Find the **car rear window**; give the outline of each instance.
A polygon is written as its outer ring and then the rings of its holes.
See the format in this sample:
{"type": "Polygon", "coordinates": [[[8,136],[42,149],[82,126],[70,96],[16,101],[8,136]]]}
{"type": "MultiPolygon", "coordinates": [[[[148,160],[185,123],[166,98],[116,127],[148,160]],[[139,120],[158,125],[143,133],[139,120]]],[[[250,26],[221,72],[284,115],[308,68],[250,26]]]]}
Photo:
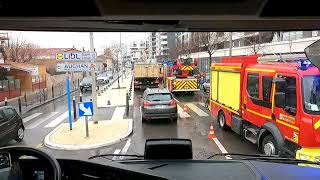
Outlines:
{"type": "Polygon", "coordinates": [[[170,93],[159,93],[155,94],[151,94],[147,95],[147,100],[150,101],[170,101],[172,98],[170,93]]]}

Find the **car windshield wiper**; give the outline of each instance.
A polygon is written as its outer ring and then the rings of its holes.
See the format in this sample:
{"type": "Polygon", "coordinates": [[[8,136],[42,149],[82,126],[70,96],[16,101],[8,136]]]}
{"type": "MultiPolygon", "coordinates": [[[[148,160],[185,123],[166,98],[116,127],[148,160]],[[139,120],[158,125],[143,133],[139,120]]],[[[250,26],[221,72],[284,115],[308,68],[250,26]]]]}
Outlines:
{"type": "Polygon", "coordinates": [[[102,154],[100,155],[95,155],[88,158],[88,159],[103,158],[113,161],[119,161],[117,160],[116,160],[108,158],[108,157],[113,156],[117,156],[122,157],[120,156],[127,157],[134,157],[134,159],[122,159],[125,160],[134,160],[143,159],[144,157],[144,155],[128,154],[102,154]]]}
{"type": "Polygon", "coordinates": [[[254,154],[250,154],[232,153],[222,153],[220,154],[214,154],[208,157],[207,159],[212,159],[213,157],[220,156],[233,156],[232,158],[234,159],[245,160],[256,160],[269,162],[286,163],[291,163],[295,164],[299,163],[308,164],[313,164],[320,165],[320,162],[315,162],[306,160],[302,160],[291,158],[280,157],[276,155],[270,155],[254,154]],[[234,158],[234,156],[239,156],[245,157],[247,158],[234,158]]]}

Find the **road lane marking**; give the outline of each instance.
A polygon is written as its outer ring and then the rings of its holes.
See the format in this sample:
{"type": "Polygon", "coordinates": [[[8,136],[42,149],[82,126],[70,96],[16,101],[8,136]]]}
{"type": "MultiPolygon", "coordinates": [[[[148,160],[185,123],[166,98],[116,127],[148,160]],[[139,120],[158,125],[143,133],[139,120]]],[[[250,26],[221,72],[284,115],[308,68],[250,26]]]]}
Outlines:
{"type": "Polygon", "coordinates": [[[123,119],[123,118],[125,111],[125,107],[116,107],[112,116],[111,120],[116,120],[123,119]]]}
{"type": "MultiPolygon", "coordinates": [[[[126,143],[122,150],[121,149],[121,154],[126,154],[126,153],[128,150],[131,144],[131,138],[129,138],[126,143]]],[[[119,159],[123,159],[123,155],[122,157],[121,155],[119,159]]]]}
{"type": "Polygon", "coordinates": [[[198,104],[204,107],[205,107],[205,103],[203,102],[199,102],[198,104]]]}
{"type": "MultiPolygon", "coordinates": [[[[122,149],[116,149],[113,154],[119,154],[121,150],[122,149]]],[[[112,160],[116,160],[118,156],[113,156],[112,160]]]]}
{"type": "MultiPolygon", "coordinates": [[[[218,147],[222,153],[228,153],[226,149],[225,148],[217,138],[212,138],[212,139],[218,147]]],[[[225,156],[226,159],[233,159],[229,156],[225,156]]]]}
{"type": "Polygon", "coordinates": [[[208,114],[193,104],[191,103],[187,103],[186,105],[193,111],[200,116],[203,116],[201,117],[206,116],[210,116],[208,114]]]}
{"type": "Polygon", "coordinates": [[[178,112],[179,117],[182,118],[187,118],[191,117],[188,113],[184,112],[182,108],[181,109],[180,105],[177,104],[178,112]]]}
{"type": "Polygon", "coordinates": [[[68,111],[65,112],[49,123],[44,127],[46,128],[54,127],[56,126],[68,117],[68,111]]]}
{"type": "Polygon", "coordinates": [[[180,101],[176,98],[173,99],[177,100],[175,101],[179,103],[180,101]]]}
{"type": "Polygon", "coordinates": [[[25,123],[41,115],[43,113],[35,113],[27,117],[23,118],[23,123],[25,123]]]}
{"type": "Polygon", "coordinates": [[[51,118],[59,112],[51,112],[50,115],[44,118],[39,120],[40,121],[36,121],[27,126],[26,129],[32,129],[38,126],[42,123],[46,121],[51,118]]]}

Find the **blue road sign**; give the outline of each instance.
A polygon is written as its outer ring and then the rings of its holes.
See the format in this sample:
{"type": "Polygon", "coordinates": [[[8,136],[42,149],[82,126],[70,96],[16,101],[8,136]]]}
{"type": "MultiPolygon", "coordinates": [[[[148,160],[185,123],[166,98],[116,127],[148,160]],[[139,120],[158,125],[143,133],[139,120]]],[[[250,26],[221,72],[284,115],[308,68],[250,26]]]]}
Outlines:
{"type": "Polygon", "coordinates": [[[87,102],[82,102],[78,103],[78,107],[79,117],[84,116],[93,116],[93,102],[91,101],[87,102]]]}

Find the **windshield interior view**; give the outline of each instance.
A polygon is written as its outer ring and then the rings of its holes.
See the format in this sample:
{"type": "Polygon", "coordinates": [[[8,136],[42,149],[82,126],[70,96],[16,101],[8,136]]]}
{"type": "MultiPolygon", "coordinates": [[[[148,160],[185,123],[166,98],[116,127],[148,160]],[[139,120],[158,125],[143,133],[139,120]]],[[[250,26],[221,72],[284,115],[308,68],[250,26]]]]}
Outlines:
{"type": "Polygon", "coordinates": [[[58,0],[46,3],[37,0],[23,1],[0,1],[0,180],[70,180],[121,179],[233,180],[320,180],[320,14],[313,3],[287,3],[283,5],[274,0],[187,1],[107,0],[62,1],[58,0]]]}

